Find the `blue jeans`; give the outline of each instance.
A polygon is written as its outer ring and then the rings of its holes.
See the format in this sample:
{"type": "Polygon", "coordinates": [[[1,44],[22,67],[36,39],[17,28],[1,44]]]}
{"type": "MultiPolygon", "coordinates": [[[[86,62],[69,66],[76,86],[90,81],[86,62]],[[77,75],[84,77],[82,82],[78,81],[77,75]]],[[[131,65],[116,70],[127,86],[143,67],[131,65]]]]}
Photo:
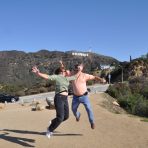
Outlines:
{"type": "Polygon", "coordinates": [[[88,96],[89,95],[85,95],[81,96],[80,97],[78,96],[73,96],[72,105],[72,110],[75,117],[78,118],[80,116],[80,112],[77,111],[78,108],[81,102],[83,104],[87,112],[89,120],[90,123],[94,123],[94,117],[90,102],[88,96]]]}

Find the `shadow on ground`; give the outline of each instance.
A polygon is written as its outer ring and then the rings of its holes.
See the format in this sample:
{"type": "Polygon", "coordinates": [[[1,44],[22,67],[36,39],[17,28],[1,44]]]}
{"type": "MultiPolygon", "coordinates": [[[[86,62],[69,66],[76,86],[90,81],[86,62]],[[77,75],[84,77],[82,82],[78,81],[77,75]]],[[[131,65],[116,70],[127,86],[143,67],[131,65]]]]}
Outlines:
{"type": "Polygon", "coordinates": [[[0,139],[1,139],[14,143],[21,145],[25,147],[36,147],[28,143],[33,143],[36,141],[34,139],[30,139],[26,138],[15,137],[9,136],[9,133],[5,132],[5,133],[0,135],[0,139]]]}
{"type": "MultiPolygon", "coordinates": [[[[11,142],[21,145],[25,147],[36,147],[28,143],[35,143],[35,141],[36,140],[32,139],[17,137],[9,136],[9,133],[7,132],[11,132],[23,134],[33,134],[40,135],[44,135],[47,133],[43,132],[30,131],[22,130],[18,130],[6,129],[4,129],[0,131],[3,131],[4,133],[0,135],[0,139],[1,139],[11,142]]],[[[79,134],[67,133],[63,134],[58,132],[59,131],[55,131],[53,134],[53,136],[83,136],[83,134],[79,134]]]]}

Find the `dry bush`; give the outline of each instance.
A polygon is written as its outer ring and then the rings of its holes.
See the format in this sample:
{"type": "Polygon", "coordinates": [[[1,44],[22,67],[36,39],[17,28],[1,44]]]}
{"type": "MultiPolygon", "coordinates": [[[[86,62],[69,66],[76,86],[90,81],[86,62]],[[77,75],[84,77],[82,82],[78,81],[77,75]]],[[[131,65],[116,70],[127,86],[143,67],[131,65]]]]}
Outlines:
{"type": "Polygon", "coordinates": [[[2,103],[0,103],[0,109],[4,109],[6,105],[2,103]]]}

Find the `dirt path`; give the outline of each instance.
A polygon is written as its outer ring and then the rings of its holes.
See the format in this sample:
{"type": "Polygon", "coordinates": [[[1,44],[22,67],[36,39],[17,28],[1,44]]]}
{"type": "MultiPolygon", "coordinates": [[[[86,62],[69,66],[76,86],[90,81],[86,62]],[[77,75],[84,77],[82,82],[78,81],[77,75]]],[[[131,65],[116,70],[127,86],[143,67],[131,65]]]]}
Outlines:
{"type": "MultiPolygon", "coordinates": [[[[55,110],[32,111],[30,106],[25,106],[23,107],[17,104],[9,104],[6,109],[0,110],[0,148],[20,148],[24,147],[47,148],[148,148],[148,122],[144,122],[140,121],[140,118],[136,117],[129,116],[128,114],[115,114],[110,112],[106,109],[100,106],[100,105],[104,99],[104,95],[100,94],[92,94],[91,97],[91,103],[93,107],[95,117],[96,129],[94,130],[91,129],[88,120],[86,112],[82,104],[79,109],[82,115],[80,121],[76,122],[74,117],[70,110],[70,118],[64,123],[55,131],[54,135],[51,139],[47,139],[45,135],[46,128],[50,119],[52,119],[55,115],[55,110]]],[[[71,104],[71,98],[69,98],[69,104],[71,104]]]]}

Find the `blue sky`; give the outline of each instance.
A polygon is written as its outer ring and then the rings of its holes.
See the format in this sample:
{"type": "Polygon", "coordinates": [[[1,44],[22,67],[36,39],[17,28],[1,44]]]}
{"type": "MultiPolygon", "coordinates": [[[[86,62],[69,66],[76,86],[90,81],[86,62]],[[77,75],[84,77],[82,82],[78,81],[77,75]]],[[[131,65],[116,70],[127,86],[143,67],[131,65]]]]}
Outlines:
{"type": "Polygon", "coordinates": [[[121,61],[128,61],[130,55],[134,58],[138,57],[148,52],[148,0],[0,0],[0,50],[20,50],[28,52],[34,52],[42,49],[66,51],[71,50],[87,51],[90,49],[94,52],[105,55],[113,57],[121,61]]]}

